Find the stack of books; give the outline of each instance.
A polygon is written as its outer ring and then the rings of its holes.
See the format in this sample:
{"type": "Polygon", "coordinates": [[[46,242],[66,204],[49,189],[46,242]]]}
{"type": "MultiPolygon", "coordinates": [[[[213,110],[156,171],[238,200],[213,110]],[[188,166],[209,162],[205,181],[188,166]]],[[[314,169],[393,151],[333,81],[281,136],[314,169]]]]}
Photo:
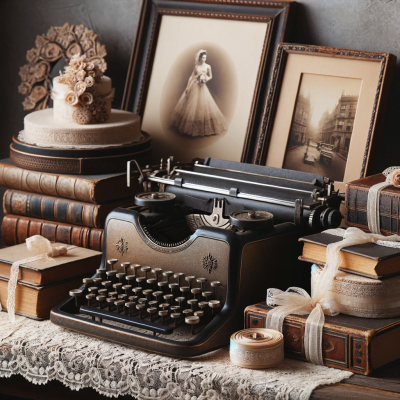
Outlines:
{"type": "MultiPolygon", "coordinates": [[[[339,272],[325,296],[334,298],[340,310],[340,314],[332,317],[326,315],[322,337],[322,348],[324,365],[349,370],[360,374],[369,375],[378,369],[398,361],[400,356],[400,249],[378,245],[373,243],[362,244],[346,247],[341,250],[341,261],[339,272]]],[[[326,249],[329,244],[341,241],[341,237],[322,232],[299,239],[304,243],[301,260],[313,263],[311,274],[311,288],[317,283],[326,262],[326,249]]],[[[304,340],[305,325],[308,315],[290,315],[285,318],[283,329],[285,344],[285,355],[305,361],[304,340]]],[[[264,302],[247,308],[245,312],[246,328],[265,327],[265,318],[270,309],[264,302]]]]}
{"type": "Polygon", "coordinates": [[[0,186],[8,188],[3,197],[3,210],[5,215],[1,224],[1,233],[4,244],[8,246],[24,243],[26,238],[39,234],[51,241],[102,251],[103,231],[105,220],[109,212],[118,207],[130,207],[133,203],[133,196],[139,188],[135,186],[128,188],[126,184],[126,173],[117,173],[97,175],[70,175],[57,173],[40,172],[23,169],[13,165],[10,159],[2,159],[0,163],[0,186]]]}

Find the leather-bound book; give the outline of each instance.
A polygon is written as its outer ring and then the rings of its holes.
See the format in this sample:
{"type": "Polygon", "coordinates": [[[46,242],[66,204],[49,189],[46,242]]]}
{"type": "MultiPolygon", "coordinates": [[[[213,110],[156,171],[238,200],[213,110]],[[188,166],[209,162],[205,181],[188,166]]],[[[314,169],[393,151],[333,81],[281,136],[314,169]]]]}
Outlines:
{"type": "MultiPolygon", "coordinates": [[[[346,184],[345,219],[347,226],[355,226],[369,233],[367,217],[367,204],[368,194],[371,186],[385,181],[386,177],[382,173],[359,179],[346,184]]],[[[385,235],[400,234],[400,189],[391,185],[383,189],[380,194],[379,205],[379,216],[381,233],[385,235]]]]}
{"type": "Polygon", "coordinates": [[[36,235],[41,235],[52,242],[57,242],[86,248],[98,251],[102,251],[103,247],[103,229],[91,228],[32,218],[13,215],[6,215],[3,219],[1,227],[1,234],[3,241],[6,246],[12,246],[18,244],[24,243],[27,238],[36,235]]]}
{"type": "MultiPolygon", "coordinates": [[[[371,375],[375,371],[393,363],[400,359],[400,318],[378,319],[367,319],[340,314],[334,317],[326,316],[322,336],[322,348],[324,365],[341,369],[364,375],[371,375]]],[[[285,356],[305,361],[304,340],[305,323],[308,316],[289,315],[285,319],[283,326],[285,356]]],[[[271,308],[264,302],[245,308],[245,328],[265,327],[267,314],[271,308]]]]}
{"type": "MultiPolygon", "coordinates": [[[[374,279],[383,279],[400,273],[400,249],[378,245],[373,243],[365,243],[342,248],[341,252],[342,260],[339,269],[346,272],[360,275],[374,279]]],[[[343,240],[343,238],[338,236],[322,232],[317,234],[309,235],[298,240],[304,242],[302,256],[298,257],[302,260],[318,264],[326,264],[326,247],[330,244],[343,240]]]]}
{"type": "Polygon", "coordinates": [[[36,218],[65,223],[84,226],[92,228],[103,228],[107,215],[115,208],[132,204],[135,201],[131,198],[125,199],[99,205],[66,199],[29,193],[10,189],[5,192],[3,200],[3,209],[5,214],[11,214],[36,218]]]}
{"type": "Polygon", "coordinates": [[[15,166],[10,159],[0,160],[0,186],[23,191],[75,200],[90,203],[99,204],[130,196],[136,192],[141,191],[134,172],[131,182],[131,186],[129,189],[126,184],[126,173],[120,173],[93,175],[68,175],[68,174],[41,172],[28,170],[15,166]]]}

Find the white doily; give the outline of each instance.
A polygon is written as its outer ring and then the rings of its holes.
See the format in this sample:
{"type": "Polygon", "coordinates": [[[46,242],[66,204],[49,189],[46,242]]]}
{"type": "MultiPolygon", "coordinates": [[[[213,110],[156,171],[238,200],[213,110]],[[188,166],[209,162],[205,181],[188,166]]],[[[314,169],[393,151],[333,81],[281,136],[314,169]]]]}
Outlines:
{"type": "Polygon", "coordinates": [[[111,397],[129,395],[141,400],[219,400],[228,399],[259,400],[264,399],[295,400],[308,400],[316,386],[336,383],[351,376],[350,372],[315,365],[308,363],[287,359],[278,367],[268,370],[247,370],[232,365],[229,360],[229,350],[223,349],[189,360],[180,360],[153,354],[104,341],[69,331],[59,327],[48,321],[36,321],[21,317],[13,324],[9,323],[7,313],[0,312],[0,377],[9,377],[15,374],[21,375],[34,384],[43,384],[56,379],[75,391],[89,386],[101,394],[111,397]]]}

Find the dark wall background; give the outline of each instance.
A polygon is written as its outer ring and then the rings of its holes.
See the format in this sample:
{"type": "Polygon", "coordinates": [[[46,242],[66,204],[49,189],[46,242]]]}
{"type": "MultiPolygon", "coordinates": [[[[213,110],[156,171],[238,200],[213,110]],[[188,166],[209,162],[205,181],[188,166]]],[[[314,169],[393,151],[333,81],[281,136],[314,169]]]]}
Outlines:
{"type": "MultiPolygon", "coordinates": [[[[36,35],[47,32],[49,26],[60,26],[67,22],[74,24],[82,23],[97,33],[100,41],[106,45],[108,53],[107,61],[108,67],[107,75],[111,77],[116,91],[114,107],[118,108],[121,102],[125,79],[139,15],[141,0],[0,0],[0,158],[8,157],[8,147],[12,136],[23,128],[23,119],[26,113],[22,108],[23,95],[19,94],[17,88],[20,83],[19,67],[26,63],[25,56],[27,50],[33,47],[36,35]]],[[[400,9],[400,0],[298,0],[292,38],[293,42],[381,52],[391,52],[400,59],[399,33],[400,9]]],[[[380,172],[387,166],[400,164],[399,148],[400,96],[399,76],[400,62],[398,62],[389,101],[379,154],[379,160],[373,172],[380,172]]]]}

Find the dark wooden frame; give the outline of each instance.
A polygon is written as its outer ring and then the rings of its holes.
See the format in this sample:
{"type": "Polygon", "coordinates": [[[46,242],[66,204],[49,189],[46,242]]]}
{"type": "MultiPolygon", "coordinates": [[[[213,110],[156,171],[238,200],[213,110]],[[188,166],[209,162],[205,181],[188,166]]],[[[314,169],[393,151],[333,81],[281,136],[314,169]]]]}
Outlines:
{"type": "Polygon", "coordinates": [[[379,133],[382,131],[387,102],[389,97],[391,83],[395,68],[396,58],[393,54],[361,51],[309,45],[304,45],[284,43],[278,45],[270,86],[265,104],[261,129],[259,133],[254,162],[257,164],[265,165],[271,136],[275,120],[275,116],[279,99],[288,54],[292,53],[335,58],[360,59],[367,61],[377,60],[381,62],[381,67],[374,102],[364,154],[362,166],[360,173],[360,178],[371,174],[377,156],[379,143],[379,133]]]}
{"type": "Polygon", "coordinates": [[[271,79],[272,68],[278,43],[289,39],[290,17],[295,4],[287,2],[276,2],[264,0],[191,0],[187,1],[181,0],[174,1],[168,0],[144,0],[142,6],[127,77],[122,104],[122,109],[135,112],[143,117],[146,100],[161,20],[163,15],[169,15],[238,20],[265,21],[272,20],[272,27],[267,34],[264,44],[264,48],[259,67],[256,86],[253,96],[251,110],[247,126],[247,130],[241,158],[241,162],[253,162],[257,143],[259,142],[258,136],[263,119],[263,110],[265,110],[268,90],[271,79]]]}

